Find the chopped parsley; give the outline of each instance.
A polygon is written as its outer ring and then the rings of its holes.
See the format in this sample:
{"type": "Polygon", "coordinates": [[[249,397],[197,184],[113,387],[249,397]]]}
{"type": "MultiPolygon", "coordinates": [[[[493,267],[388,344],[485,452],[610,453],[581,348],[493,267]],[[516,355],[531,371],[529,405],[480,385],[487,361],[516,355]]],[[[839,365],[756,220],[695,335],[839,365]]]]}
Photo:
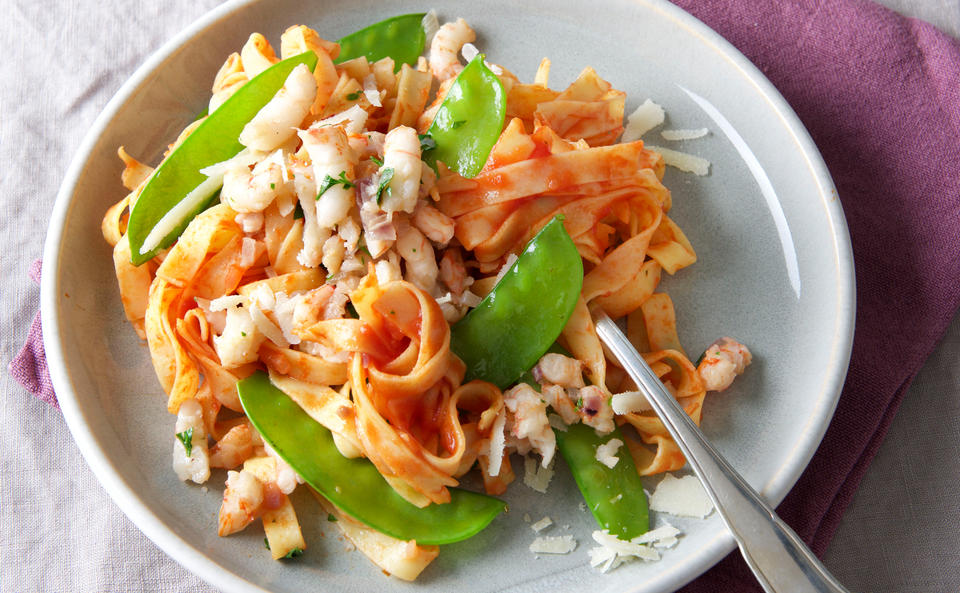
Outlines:
{"type": "Polygon", "coordinates": [[[283,558],[293,558],[301,556],[304,552],[303,548],[296,547],[288,552],[283,558]]]}
{"type": "Polygon", "coordinates": [[[350,101],[354,101],[360,98],[361,93],[360,91],[356,91],[347,95],[346,94],[346,99],[350,101]]]}
{"type": "Polygon", "coordinates": [[[378,167],[382,167],[384,162],[380,159],[374,156],[375,157],[370,157],[370,160],[375,163],[378,167]]]}
{"type": "Polygon", "coordinates": [[[264,539],[264,545],[267,550],[270,550],[270,545],[266,537],[264,539]]]}
{"type": "Polygon", "coordinates": [[[328,514],[327,520],[330,522],[337,522],[337,518],[332,514],[328,514]]]}
{"type": "Polygon", "coordinates": [[[384,192],[386,192],[387,196],[391,195],[391,190],[389,186],[394,174],[394,169],[391,167],[386,167],[381,170],[379,183],[377,189],[377,205],[381,204],[384,192]]]}
{"type": "Polygon", "coordinates": [[[335,275],[336,274],[330,274],[326,277],[325,282],[325,283],[330,284],[333,279],[335,275]]]}
{"type": "Polygon", "coordinates": [[[276,188],[276,184],[275,183],[271,183],[270,186],[271,190],[277,189],[276,188]]]}
{"type": "Polygon", "coordinates": [[[191,427],[182,432],[176,434],[176,436],[184,446],[185,452],[187,457],[190,457],[192,454],[193,443],[192,442],[193,437],[194,429],[191,427]]]}
{"type": "Polygon", "coordinates": [[[419,134],[418,137],[419,138],[421,151],[432,150],[436,148],[436,141],[428,134],[419,134]]]}
{"type": "Polygon", "coordinates": [[[583,398],[579,397],[575,405],[578,411],[583,409],[583,398]]]}
{"type": "Polygon", "coordinates": [[[241,330],[241,335],[242,337],[246,337],[247,336],[246,332],[242,331],[241,330]]]}
{"type": "Polygon", "coordinates": [[[338,185],[342,185],[344,189],[349,189],[355,187],[355,184],[346,178],[345,171],[341,171],[338,177],[334,178],[329,175],[325,176],[320,186],[316,199],[319,200],[322,195],[333,186],[338,185]]]}

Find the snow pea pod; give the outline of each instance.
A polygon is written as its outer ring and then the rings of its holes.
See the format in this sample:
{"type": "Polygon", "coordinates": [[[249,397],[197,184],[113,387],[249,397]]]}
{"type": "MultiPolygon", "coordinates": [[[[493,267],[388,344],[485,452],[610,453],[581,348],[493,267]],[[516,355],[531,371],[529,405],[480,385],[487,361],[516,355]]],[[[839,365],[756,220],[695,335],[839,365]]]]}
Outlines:
{"type": "Polygon", "coordinates": [[[350,34],[339,40],[340,52],[335,62],[339,63],[359,57],[365,56],[371,63],[386,57],[391,57],[395,62],[394,70],[398,71],[403,63],[415,65],[425,46],[425,34],[422,24],[424,12],[393,17],[374,24],[350,34]]]}
{"type": "Polygon", "coordinates": [[[521,375],[535,364],[559,336],[574,309],[582,287],[583,273],[582,260],[572,240],[564,228],[562,219],[555,217],[533,238],[494,289],[465,317],[451,328],[451,349],[467,364],[466,380],[479,379],[488,381],[503,389],[515,383],[521,375]]]}
{"type": "Polygon", "coordinates": [[[318,59],[313,52],[306,52],[275,64],[242,86],[216,110],[211,114],[161,163],[144,188],[130,214],[127,233],[129,238],[132,264],[140,265],[151,259],[159,250],[172,244],[196,215],[208,206],[217,194],[221,185],[215,177],[209,178],[198,171],[204,167],[230,159],[244,148],[238,139],[243,128],[278,92],[293,69],[300,64],[306,64],[312,71],[318,59]],[[144,243],[150,233],[172,210],[175,215],[171,229],[155,247],[143,250],[144,243]]]}
{"type": "Polygon", "coordinates": [[[599,437],[594,429],[581,423],[568,426],[566,431],[555,430],[559,450],[572,472],[585,501],[601,528],[606,529],[621,540],[628,540],[648,531],[648,507],[642,484],[629,451],[625,444],[618,451],[619,462],[611,469],[596,459],[596,447],[614,438],[625,440],[619,429],[599,437]]]}
{"type": "Polygon", "coordinates": [[[484,54],[479,54],[462,70],[451,87],[436,114],[433,122],[426,135],[434,140],[436,146],[424,150],[422,159],[435,169],[438,159],[465,178],[475,177],[482,169],[503,128],[505,117],[506,95],[500,80],[484,63],[484,54]]]}
{"type": "Polygon", "coordinates": [[[249,419],[267,443],[312,487],[352,517],[381,532],[402,540],[413,539],[424,545],[436,545],[452,543],[471,537],[488,525],[506,506],[502,500],[481,494],[454,488],[450,489],[451,502],[419,508],[402,498],[388,484],[370,461],[363,458],[347,459],[336,449],[331,432],[315,421],[292,400],[270,382],[268,375],[259,371],[237,383],[240,400],[249,419]]]}

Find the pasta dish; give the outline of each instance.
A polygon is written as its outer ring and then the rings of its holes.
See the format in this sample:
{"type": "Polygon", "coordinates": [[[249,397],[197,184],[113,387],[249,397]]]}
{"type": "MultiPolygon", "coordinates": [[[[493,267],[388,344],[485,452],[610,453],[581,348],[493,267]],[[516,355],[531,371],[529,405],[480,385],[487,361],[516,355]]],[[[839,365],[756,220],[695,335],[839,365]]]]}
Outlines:
{"type": "Polygon", "coordinates": [[[423,16],[406,14],[332,43],[302,24],[286,29],[276,49],[259,33],[226,60],[214,79],[207,113],[182,131],[155,169],[119,149],[128,194],[105,214],[102,230],[112,249],[124,314],[146,344],[173,416],[173,468],[182,479],[205,484],[217,470],[226,470],[218,533],[224,537],[261,521],[273,558],[292,558],[307,548],[289,495],[298,487],[309,488],[345,535],[386,572],[411,581],[438,555],[439,545],[465,538],[485,527],[504,507],[499,497],[515,479],[516,454],[545,469],[563,455],[601,526],[626,541],[646,530],[593,492],[598,483],[579,479],[588,468],[622,486],[621,496],[643,497],[638,478],[682,468],[685,458],[626,373],[604,354],[590,315],[593,306],[622,321],[631,340],[690,416],[699,423],[706,391],[725,389],[751,360],[747,349],[728,337],[713,343],[696,365],[679,343],[672,299],[658,288],[662,274],[674,274],[697,261],[693,246],[670,216],[671,194],[661,183],[665,161],[640,140],[622,141],[626,96],[588,67],[564,90],[549,89],[550,61],[544,58],[530,84],[476,52],[474,32],[462,18],[439,27],[423,16]],[[483,477],[484,495],[457,489],[463,475],[472,471],[483,477]],[[384,492],[384,511],[361,490],[384,492]]]}

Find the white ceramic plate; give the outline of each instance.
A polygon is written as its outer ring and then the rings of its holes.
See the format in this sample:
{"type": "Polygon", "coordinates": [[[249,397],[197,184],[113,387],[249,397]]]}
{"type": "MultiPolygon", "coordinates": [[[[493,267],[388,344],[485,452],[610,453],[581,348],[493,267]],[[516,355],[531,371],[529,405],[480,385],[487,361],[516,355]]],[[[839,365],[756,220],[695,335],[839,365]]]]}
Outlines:
{"type": "Polygon", "coordinates": [[[648,142],[700,154],[712,162],[710,175],[702,178],[669,169],[664,182],[674,192],[673,216],[689,236],[699,255],[698,263],[663,282],[675,300],[682,342],[694,355],[718,336],[731,334],[751,346],[756,362],[730,391],[707,398],[703,430],[739,471],[774,504],[782,500],[812,456],[832,415],[846,371],[853,330],[854,286],[849,241],[839,201],[818,151],[790,108],[758,70],[718,35],[668,2],[616,0],[588,7],[577,1],[401,4],[397,2],[264,0],[230,3],[212,12],[158,51],[120,90],[94,125],[71,167],[58,197],[44,252],[43,303],[45,347],[58,397],[71,430],[86,459],[115,501],[152,540],[190,570],[226,591],[364,591],[394,589],[425,591],[574,591],[587,584],[596,591],[668,592],[695,578],[734,547],[716,514],[705,520],[670,519],[687,535],[657,563],[634,562],[604,576],[587,566],[593,517],[577,509],[580,497],[567,471],[561,467],[546,496],[534,492],[518,481],[507,495],[511,510],[474,539],[447,547],[414,586],[386,578],[359,553],[351,553],[310,497],[299,491],[294,498],[310,549],[298,561],[270,561],[256,527],[229,538],[216,537],[216,520],[223,475],[210,480],[210,493],[178,481],[169,467],[173,417],[168,415],[145,348],[123,318],[109,251],[98,230],[104,210],[123,195],[115,149],[123,143],[130,153],[155,163],[163,146],[205,106],[213,76],[226,55],[240,48],[250,32],[259,31],[275,42],[288,24],[307,23],[331,40],[388,16],[435,7],[443,20],[464,16],[480,34],[477,44],[488,56],[529,82],[542,56],[552,58],[551,87],[563,88],[588,64],[628,95],[628,112],[649,96],[668,109],[668,128],[710,128],[707,138],[675,144],[648,134],[648,142]],[[547,514],[557,523],[544,535],[573,534],[580,544],[571,555],[536,559],[527,549],[535,535],[521,518],[527,512],[536,520],[547,514]]]}

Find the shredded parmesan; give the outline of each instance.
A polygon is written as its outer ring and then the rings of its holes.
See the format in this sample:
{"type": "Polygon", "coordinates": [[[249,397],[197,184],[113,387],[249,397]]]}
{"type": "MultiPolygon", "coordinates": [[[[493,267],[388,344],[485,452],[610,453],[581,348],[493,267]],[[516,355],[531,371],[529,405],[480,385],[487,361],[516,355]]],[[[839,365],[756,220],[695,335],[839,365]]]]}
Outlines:
{"type": "Polygon", "coordinates": [[[700,138],[706,136],[709,132],[707,128],[699,128],[697,129],[680,129],[662,130],[661,135],[665,140],[674,141],[688,140],[700,138]]]}
{"type": "Polygon", "coordinates": [[[623,142],[631,142],[639,139],[649,131],[663,123],[665,116],[665,112],[661,106],[648,99],[627,117],[628,120],[623,132],[622,139],[623,142]]]}
{"type": "Polygon", "coordinates": [[[421,22],[421,25],[425,34],[425,46],[429,47],[435,34],[437,33],[440,27],[437,16],[436,11],[431,8],[424,16],[421,22]]]}
{"type": "Polygon", "coordinates": [[[545,516],[540,520],[530,526],[532,530],[538,533],[553,524],[552,520],[549,516],[545,516]]]}
{"type": "Polygon", "coordinates": [[[686,172],[690,172],[702,177],[709,173],[710,162],[700,157],[686,153],[652,145],[646,145],[647,149],[660,153],[663,158],[665,164],[676,168],[686,172]]]}
{"type": "Polygon", "coordinates": [[[468,63],[471,61],[480,53],[477,47],[471,43],[465,43],[461,49],[461,53],[465,61],[468,63]]]}
{"type": "Polygon", "coordinates": [[[372,106],[377,107],[382,107],[380,92],[377,86],[375,76],[371,73],[364,78],[363,85],[363,91],[365,96],[372,106]]]}
{"type": "Polygon", "coordinates": [[[660,553],[654,548],[664,548],[671,547],[677,543],[677,536],[681,532],[670,524],[666,524],[658,528],[647,532],[628,541],[619,539],[605,530],[592,532],[592,538],[600,545],[589,550],[591,567],[600,567],[601,572],[607,572],[630,560],[637,558],[649,561],[656,561],[660,559],[660,553]]]}
{"type": "Polygon", "coordinates": [[[666,473],[649,498],[650,509],[659,512],[663,512],[679,516],[697,517],[702,518],[710,514],[713,510],[713,505],[703,488],[700,482],[695,476],[689,475],[678,478],[670,473],[666,473]]]}
{"type": "Polygon", "coordinates": [[[491,435],[489,441],[488,464],[487,473],[490,476],[498,476],[501,470],[502,460],[505,447],[505,438],[504,429],[506,418],[506,411],[502,409],[494,421],[491,431],[491,435]]]}
{"type": "Polygon", "coordinates": [[[570,535],[565,535],[561,536],[553,536],[537,537],[529,546],[530,551],[536,554],[567,554],[571,552],[576,548],[577,544],[576,540],[570,535]]]}
{"type": "Polygon", "coordinates": [[[631,413],[639,413],[653,409],[644,395],[638,391],[629,391],[621,393],[613,394],[611,401],[611,406],[615,414],[620,415],[631,413]]]}
{"type": "Polygon", "coordinates": [[[619,449],[624,443],[621,439],[613,438],[607,442],[596,447],[596,459],[611,469],[616,466],[619,460],[616,454],[619,449]]]}
{"type": "Polygon", "coordinates": [[[547,467],[542,467],[533,456],[524,456],[524,462],[525,470],[524,483],[534,490],[545,494],[549,484],[554,474],[552,461],[547,467]]]}

